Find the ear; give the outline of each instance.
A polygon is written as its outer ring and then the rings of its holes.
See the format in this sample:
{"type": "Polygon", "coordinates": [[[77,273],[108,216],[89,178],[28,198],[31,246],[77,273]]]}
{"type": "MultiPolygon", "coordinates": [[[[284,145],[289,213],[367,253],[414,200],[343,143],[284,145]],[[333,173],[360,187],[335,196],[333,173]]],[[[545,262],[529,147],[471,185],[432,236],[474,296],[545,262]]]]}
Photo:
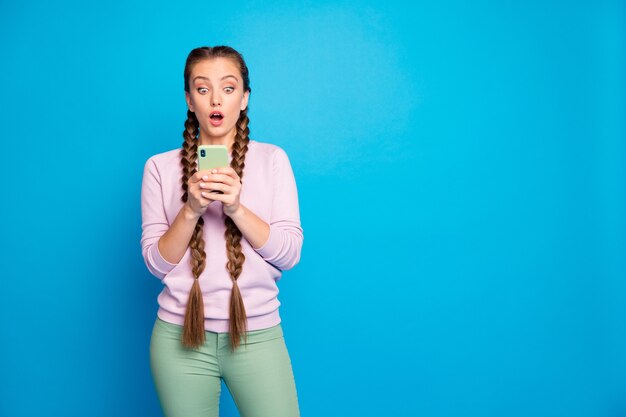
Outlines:
{"type": "Polygon", "coordinates": [[[242,99],[242,103],[240,107],[240,110],[243,111],[247,108],[250,91],[245,91],[242,99]]]}
{"type": "Polygon", "coordinates": [[[192,112],[194,112],[193,105],[192,105],[189,92],[185,91],[185,99],[187,103],[188,109],[192,112]]]}

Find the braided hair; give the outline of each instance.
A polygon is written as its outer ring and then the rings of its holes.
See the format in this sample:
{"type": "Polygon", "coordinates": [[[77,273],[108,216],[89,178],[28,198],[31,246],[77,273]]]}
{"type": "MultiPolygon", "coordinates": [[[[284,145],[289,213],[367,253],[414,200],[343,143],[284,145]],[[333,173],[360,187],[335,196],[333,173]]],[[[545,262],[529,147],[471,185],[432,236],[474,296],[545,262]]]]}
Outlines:
{"type": "MultiPolygon", "coordinates": [[[[205,243],[203,236],[204,219],[200,215],[190,240],[191,264],[194,281],[190,291],[184,322],[182,342],[186,347],[196,348],[205,342],[204,311],[202,292],[199,283],[199,277],[206,265],[205,243]]],[[[242,271],[245,259],[241,244],[242,234],[230,216],[225,216],[225,230],[226,248],[228,261],[226,266],[233,282],[229,311],[229,329],[232,352],[239,345],[241,335],[247,340],[247,318],[242,296],[237,281],[242,271]]],[[[186,203],[188,198],[188,182],[191,176],[197,172],[197,158],[199,123],[194,112],[188,110],[183,133],[184,140],[180,154],[182,169],[182,201],[186,203]]],[[[197,47],[188,54],[184,71],[185,91],[189,92],[189,79],[193,65],[202,60],[220,57],[230,58],[237,63],[243,79],[244,91],[251,92],[248,69],[240,53],[228,46],[197,47]]],[[[230,165],[242,179],[249,142],[248,115],[248,106],[241,112],[236,125],[236,133],[232,151],[232,159],[230,165]]]]}

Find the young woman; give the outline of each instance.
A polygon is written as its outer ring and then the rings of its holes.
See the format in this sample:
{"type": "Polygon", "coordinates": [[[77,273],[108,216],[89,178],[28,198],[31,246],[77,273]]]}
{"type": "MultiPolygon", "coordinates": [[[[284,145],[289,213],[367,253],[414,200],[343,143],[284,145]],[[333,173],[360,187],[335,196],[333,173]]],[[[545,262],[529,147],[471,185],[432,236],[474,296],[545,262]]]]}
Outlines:
{"type": "Polygon", "coordinates": [[[299,407],[291,363],[280,322],[277,282],[284,270],[290,269],[299,262],[303,238],[295,178],[286,152],[279,146],[249,139],[248,99],[251,91],[247,67],[240,53],[227,46],[194,48],[187,57],[184,73],[185,96],[188,108],[182,147],[149,157],[144,168],[141,197],[142,219],[142,254],[148,270],[161,280],[164,287],[158,298],[159,307],[150,342],[150,365],[159,401],[166,417],[218,416],[221,379],[225,382],[242,417],[299,417],[299,407]],[[211,170],[197,171],[197,147],[209,144],[227,146],[230,166],[211,170]]]}

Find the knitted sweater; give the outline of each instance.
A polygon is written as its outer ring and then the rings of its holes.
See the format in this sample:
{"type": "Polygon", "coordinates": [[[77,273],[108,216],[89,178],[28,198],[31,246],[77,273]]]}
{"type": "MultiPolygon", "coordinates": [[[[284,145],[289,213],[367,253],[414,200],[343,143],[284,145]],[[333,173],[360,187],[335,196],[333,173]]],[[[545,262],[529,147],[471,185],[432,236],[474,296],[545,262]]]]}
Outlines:
{"type": "MultiPolygon", "coordinates": [[[[237,280],[243,299],[247,317],[249,331],[271,327],[280,322],[277,280],[281,279],[282,271],[293,268],[299,261],[303,242],[303,230],[300,224],[298,196],[295,178],[286,152],[278,145],[250,140],[245,158],[240,197],[240,202],[270,226],[269,239],[259,248],[253,248],[243,235],[240,242],[245,259],[242,272],[237,280]]],[[[158,297],[158,317],[167,322],[183,325],[187,302],[193,281],[189,246],[180,261],[176,265],[166,261],[159,252],[157,242],[168,229],[183,206],[181,181],[182,173],[180,155],[181,147],[151,156],[146,162],[143,174],[141,196],[142,228],[141,244],[144,261],[149,271],[160,280],[164,286],[158,297]]],[[[227,261],[223,204],[219,201],[213,201],[203,215],[204,221],[203,233],[205,242],[206,266],[199,279],[204,302],[205,330],[216,332],[228,332],[230,299],[233,283],[226,267],[227,261]]]]}

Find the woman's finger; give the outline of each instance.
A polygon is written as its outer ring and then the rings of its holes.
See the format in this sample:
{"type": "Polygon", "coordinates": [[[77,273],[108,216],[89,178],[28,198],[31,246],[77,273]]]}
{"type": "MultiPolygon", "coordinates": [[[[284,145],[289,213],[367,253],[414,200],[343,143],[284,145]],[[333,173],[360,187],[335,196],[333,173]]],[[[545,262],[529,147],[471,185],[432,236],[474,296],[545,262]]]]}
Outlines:
{"type": "Polygon", "coordinates": [[[210,181],[206,181],[208,182],[204,182],[200,183],[200,189],[203,190],[213,191],[217,191],[220,193],[230,192],[230,185],[218,182],[210,181]]]}
{"type": "Polygon", "coordinates": [[[203,199],[211,201],[213,200],[222,201],[224,201],[220,198],[224,196],[223,195],[222,193],[213,193],[206,191],[202,191],[204,192],[201,192],[203,199]]]}
{"type": "Polygon", "coordinates": [[[214,173],[216,174],[210,174],[209,177],[208,182],[217,182],[224,183],[230,185],[234,184],[234,180],[231,176],[224,174],[214,173]]]}
{"type": "Polygon", "coordinates": [[[191,176],[189,180],[190,183],[196,183],[202,180],[202,177],[208,175],[209,171],[205,170],[203,171],[198,171],[191,176]]]}
{"type": "Polygon", "coordinates": [[[211,172],[213,175],[220,174],[225,175],[231,178],[236,181],[237,180],[239,180],[239,176],[233,168],[229,166],[230,167],[223,167],[215,169],[215,173],[211,172]]]}

